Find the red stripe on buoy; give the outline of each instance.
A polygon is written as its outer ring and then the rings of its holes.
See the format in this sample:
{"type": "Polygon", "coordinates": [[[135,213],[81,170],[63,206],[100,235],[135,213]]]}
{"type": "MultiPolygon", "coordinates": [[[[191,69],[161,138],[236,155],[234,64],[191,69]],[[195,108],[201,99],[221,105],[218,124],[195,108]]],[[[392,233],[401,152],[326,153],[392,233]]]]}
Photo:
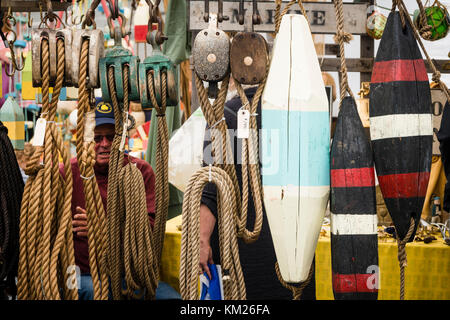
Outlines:
{"type": "Polygon", "coordinates": [[[380,187],[384,198],[404,198],[421,197],[425,197],[428,185],[430,173],[428,172],[417,172],[415,173],[397,174],[378,176],[380,187]]]}
{"type": "Polygon", "coordinates": [[[373,273],[367,274],[343,274],[333,273],[333,277],[332,281],[333,285],[333,289],[335,293],[342,293],[365,292],[376,292],[378,291],[376,283],[378,283],[378,275],[373,273]]]}
{"type": "Polygon", "coordinates": [[[426,70],[425,65],[422,59],[410,60],[402,60],[397,60],[381,61],[375,62],[372,73],[371,83],[382,83],[398,81],[428,81],[427,71],[426,70]]]}
{"type": "Polygon", "coordinates": [[[331,169],[331,187],[373,187],[375,184],[374,167],[367,167],[365,168],[336,169],[331,169]]]}

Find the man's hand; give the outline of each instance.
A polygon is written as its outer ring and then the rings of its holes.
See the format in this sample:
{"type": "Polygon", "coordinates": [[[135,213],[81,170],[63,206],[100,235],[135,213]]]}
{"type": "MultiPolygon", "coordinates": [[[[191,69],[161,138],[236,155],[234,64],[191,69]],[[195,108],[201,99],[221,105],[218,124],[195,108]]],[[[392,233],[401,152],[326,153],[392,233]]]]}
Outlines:
{"type": "Polygon", "coordinates": [[[200,248],[199,273],[201,274],[204,272],[206,272],[210,280],[212,278],[208,263],[213,264],[212,253],[212,249],[210,245],[210,238],[214,228],[216,220],[214,216],[206,205],[201,204],[200,211],[200,248]]]}
{"type": "Polygon", "coordinates": [[[76,213],[73,218],[72,222],[73,228],[73,232],[77,234],[77,236],[83,237],[87,237],[88,236],[87,217],[86,210],[81,208],[81,207],[76,206],[76,213]]]}
{"type": "Polygon", "coordinates": [[[199,264],[201,272],[201,273],[206,272],[210,280],[212,278],[210,270],[207,263],[212,264],[214,263],[212,257],[212,249],[210,245],[209,241],[204,241],[200,240],[200,251],[199,264]]]}

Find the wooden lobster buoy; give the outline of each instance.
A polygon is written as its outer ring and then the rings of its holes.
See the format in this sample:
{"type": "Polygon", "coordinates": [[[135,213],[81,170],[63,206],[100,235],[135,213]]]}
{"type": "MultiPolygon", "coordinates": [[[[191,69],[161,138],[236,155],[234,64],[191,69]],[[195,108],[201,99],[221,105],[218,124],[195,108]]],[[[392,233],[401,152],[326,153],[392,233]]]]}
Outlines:
{"type": "Polygon", "coordinates": [[[358,114],[355,101],[352,97],[345,97],[342,103],[331,148],[331,199],[330,203],[331,215],[331,251],[333,292],[336,300],[353,300],[364,299],[377,300],[378,290],[378,274],[377,270],[378,260],[377,217],[374,167],[371,147],[358,114]]]}
{"type": "Polygon", "coordinates": [[[407,22],[403,30],[399,12],[391,12],[377,53],[372,75],[370,89],[370,131],[374,155],[374,161],[381,191],[397,232],[397,237],[404,239],[410,226],[411,216],[416,224],[414,230],[408,241],[412,241],[419,222],[424,200],[426,194],[430,172],[432,155],[432,128],[431,97],[427,73],[419,48],[414,37],[412,28],[407,22]]]}
{"type": "Polygon", "coordinates": [[[330,128],[328,101],[313,41],[307,21],[302,15],[286,14],[282,19],[279,31],[274,42],[273,55],[264,93],[262,97],[262,180],[264,196],[264,202],[281,275],[284,281],[295,283],[302,282],[307,279],[313,258],[329,196],[330,170],[329,162],[330,128]]]}

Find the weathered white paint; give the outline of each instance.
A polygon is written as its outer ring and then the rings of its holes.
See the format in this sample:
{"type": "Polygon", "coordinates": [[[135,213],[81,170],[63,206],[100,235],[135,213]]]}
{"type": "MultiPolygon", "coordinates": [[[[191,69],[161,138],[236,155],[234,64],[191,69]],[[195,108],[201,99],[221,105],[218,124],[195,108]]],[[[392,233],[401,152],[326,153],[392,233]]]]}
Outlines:
{"type": "Polygon", "coordinates": [[[331,213],[331,233],[335,235],[364,235],[377,234],[377,214],[370,214],[364,215],[358,214],[335,214],[331,213]]]}
{"type": "MultiPolygon", "coordinates": [[[[264,202],[278,262],[282,278],[287,282],[298,283],[306,280],[309,272],[314,255],[329,196],[329,116],[321,117],[321,113],[328,112],[328,101],[314,45],[307,22],[302,15],[285,15],[282,20],[279,32],[274,42],[273,55],[270,69],[262,99],[262,129],[273,130],[279,128],[280,137],[279,158],[281,159],[278,173],[275,179],[272,171],[270,176],[263,171],[264,202]],[[321,139],[309,139],[308,134],[319,131],[321,139]],[[319,161],[328,161],[326,166],[310,166],[319,161]],[[325,175],[327,179],[318,178],[325,175]],[[274,114],[274,110],[281,111],[274,114]]],[[[276,142],[272,139],[262,140],[262,150],[271,150],[271,144],[276,142]]],[[[263,151],[262,162],[266,160],[263,151]]]]}
{"type": "Polygon", "coordinates": [[[374,117],[370,117],[370,128],[371,140],[417,136],[433,135],[432,122],[432,114],[392,114],[390,115],[380,116],[374,117]]]}

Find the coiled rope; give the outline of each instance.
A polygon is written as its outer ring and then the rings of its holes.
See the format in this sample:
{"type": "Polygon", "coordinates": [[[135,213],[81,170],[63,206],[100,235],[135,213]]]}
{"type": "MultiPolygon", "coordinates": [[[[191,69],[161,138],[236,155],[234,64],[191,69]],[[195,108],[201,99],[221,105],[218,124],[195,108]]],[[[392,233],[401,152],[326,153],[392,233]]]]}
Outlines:
{"type": "Polygon", "coordinates": [[[50,80],[49,69],[49,44],[47,39],[42,39],[42,113],[47,122],[45,133],[44,146],[37,147],[35,153],[28,163],[25,171],[29,176],[25,188],[21,208],[20,231],[20,246],[18,280],[18,299],[61,299],[61,292],[65,299],[78,299],[76,279],[70,270],[75,271],[71,218],[71,205],[73,181],[69,156],[63,144],[61,134],[57,129],[54,122],[57,104],[64,79],[64,63],[65,59],[64,40],[57,39],[57,76],[51,102],[49,100],[49,84],[50,80]],[[64,178],[59,174],[59,155],[62,157],[66,174],[64,178]],[[39,162],[42,154],[44,162],[42,166],[39,162]]]}
{"type": "MultiPolygon", "coordinates": [[[[108,85],[113,104],[115,120],[115,136],[111,147],[108,174],[108,182],[107,205],[108,212],[107,221],[107,232],[108,236],[107,247],[107,266],[110,278],[112,295],[113,299],[118,300],[121,298],[121,277],[123,269],[123,263],[121,258],[123,254],[120,235],[122,234],[125,220],[123,206],[120,201],[118,190],[119,179],[118,172],[121,167],[123,159],[123,151],[119,150],[121,140],[122,130],[119,121],[121,118],[121,113],[117,99],[117,94],[115,93],[114,80],[114,70],[111,66],[108,70],[108,85]]],[[[128,72],[128,67],[124,67],[124,79],[128,72]]],[[[123,89],[128,88],[126,84],[123,89]]]]}
{"type": "Polygon", "coordinates": [[[89,258],[89,263],[93,285],[94,300],[108,300],[108,279],[105,256],[106,248],[106,216],[94,171],[95,157],[95,144],[94,139],[95,117],[95,111],[89,101],[89,92],[87,88],[87,74],[89,50],[89,39],[84,39],[82,43],[80,62],[79,79],[79,96],[77,118],[77,137],[76,142],[77,160],[83,184],[85,199],[85,205],[87,217],[89,258]]]}
{"type": "Polygon", "coordinates": [[[24,189],[24,185],[22,177],[11,142],[7,134],[8,130],[0,120],[0,179],[2,186],[0,189],[0,300],[6,298],[6,291],[14,297],[17,290],[15,282],[15,277],[17,274],[17,268],[19,253],[19,226],[21,202],[24,189]]]}
{"type": "MultiPolygon", "coordinates": [[[[156,100],[152,73],[147,73],[147,83],[151,99],[158,116],[157,159],[155,191],[156,195],[155,225],[152,232],[147,210],[145,188],[141,172],[130,160],[126,166],[122,166],[124,154],[121,143],[123,133],[123,126],[119,125],[119,118],[124,123],[128,120],[125,112],[121,112],[114,86],[114,69],[110,67],[108,71],[108,84],[112,99],[116,124],[116,135],[111,149],[109,169],[108,204],[108,225],[109,243],[108,264],[110,273],[113,298],[120,299],[122,295],[132,298],[139,298],[154,299],[159,280],[159,270],[169,203],[168,174],[168,143],[169,139],[167,123],[165,118],[167,87],[167,73],[161,73],[162,83],[162,102],[160,107],[156,100]],[[125,289],[121,290],[121,274],[125,274],[125,289]]],[[[128,98],[129,66],[124,66],[124,110],[128,110],[128,98]]]]}
{"type": "Polygon", "coordinates": [[[180,289],[182,298],[192,300],[198,299],[198,276],[199,254],[199,238],[198,236],[200,228],[200,215],[199,215],[202,190],[207,183],[214,183],[217,187],[218,221],[218,225],[220,237],[220,250],[221,262],[223,270],[223,283],[224,299],[229,300],[242,300],[246,298],[246,290],[239,255],[236,227],[236,197],[234,197],[232,188],[233,184],[230,177],[224,170],[214,166],[202,168],[192,175],[190,179],[184,195],[182,219],[182,232],[180,266],[180,289]]]}

